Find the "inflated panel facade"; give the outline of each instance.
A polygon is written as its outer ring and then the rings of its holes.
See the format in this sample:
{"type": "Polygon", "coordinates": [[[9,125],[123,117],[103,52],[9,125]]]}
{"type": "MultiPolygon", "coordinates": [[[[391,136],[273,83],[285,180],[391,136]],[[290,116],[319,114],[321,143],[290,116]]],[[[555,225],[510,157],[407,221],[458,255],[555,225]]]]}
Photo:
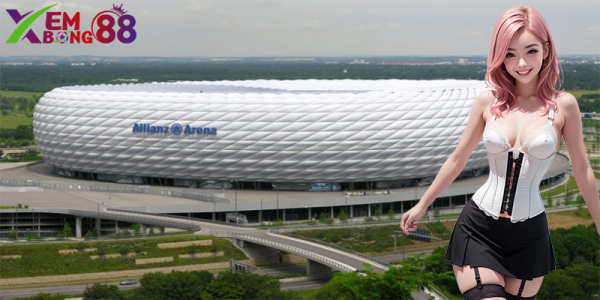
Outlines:
{"type": "MultiPolygon", "coordinates": [[[[437,80],[433,81],[393,80],[256,80],[252,81],[217,81],[77,86],[57,88],[45,94],[36,105],[33,124],[35,140],[46,162],[61,169],[105,174],[209,180],[234,180],[276,182],[340,182],[381,181],[434,176],[456,147],[465,129],[472,106],[477,96],[487,88],[482,81],[437,80]]],[[[482,142],[472,154],[465,170],[487,167],[488,161],[482,142]]]]}

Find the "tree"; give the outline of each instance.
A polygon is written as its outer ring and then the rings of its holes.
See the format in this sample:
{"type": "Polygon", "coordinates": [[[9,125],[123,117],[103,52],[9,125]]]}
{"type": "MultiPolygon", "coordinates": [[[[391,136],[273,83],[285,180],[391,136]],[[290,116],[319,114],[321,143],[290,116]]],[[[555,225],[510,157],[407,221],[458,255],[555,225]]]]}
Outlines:
{"type": "Polygon", "coordinates": [[[212,281],[206,289],[207,296],[205,296],[205,299],[223,299],[240,300],[244,299],[244,289],[240,286],[235,283],[224,281],[212,281]]]}
{"type": "Polygon", "coordinates": [[[416,280],[408,275],[403,268],[391,268],[384,273],[377,273],[368,270],[366,271],[346,273],[336,273],[330,281],[315,294],[315,299],[340,299],[344,300],[357,299],[412,299],[411,291],[417,289],[416,280]]]}
{"type": "Polygon", "coordinates": [[[140,223],[136,223],[132,225],[133,233],[134,231],[134,236],[139,237],[141,234],[141,225],[140,223]]]}
{"type": "Polygon", "coordinates": [[[340,222],[345,223],[347,220],[347,216],[344,210],[342,209],[340,209],[338,216],[338,217],[340,221],[340,222]]]}
{"type": "Polygon", "coordinates": [[[390,220],[394,220],[395,218],[395,213],[392,207],[391,206],[388,212],[388,219],[390,220]]]}
{"type": "Polygon", "coordinates": [[[95,237],[93,230],[88,230],[84,237],[87,240],[96,238],[95,237]]]}
{"type": "Polygon", "coordinates": [[[321,212],[319,215],[319,223],[324,224],[325,224],[326,216],[324,212],[321,212]]]}
{"type": "Polygon", "coordinates": [[[9,238],[15,240],[19,239],[18,238],[18,234],[17,232],[14,228],[12,229],[11,230],[9,234],[9,238]]]}
{"type": "Polygon", "coordinates": [[[377,210],[376,208],[375,215],[379,221],[380,219],[381,221],[382,212],[380,208],[378,208],[377,210]]]}
{"type": "Polygon", "coordinates": [[[547,203],[547,207],[549,208],[553,206],[553,204],[552,193],[550,192],[549,191],[546,199],[547,203]]]}
{"type": "Polygon", "coordinates": [[[205,271],[194,271],[188,272],[174,271],[170,273],[146,273],[140,280],[141,287],[139,289],[140,299],[162,300],[195,299],[200,299],[208,285],[214,280],[212,273],[205,271]]]}
{"type": "Polygon", "coordinates": [[[63,300],[66,298],[65,295],[64,295],[60,293],[56,294],[42,293],[38,293],[37,295],[30,297],[26,298],[29,300],[63,300]]]}
{"type": "Polygon", "coordinates": [[[119,290],[117,286],[113,285],[95,283],[90,286],[87,286],[83,294],[83,300],[110,299],[120,299],[119,290]]]}
{"type": "Polygon", "coordinates": [[[70,225],[67,223],[65,223],[63,230],[63,237],[66,238],[73,237],[73,236],[70,225]]]}

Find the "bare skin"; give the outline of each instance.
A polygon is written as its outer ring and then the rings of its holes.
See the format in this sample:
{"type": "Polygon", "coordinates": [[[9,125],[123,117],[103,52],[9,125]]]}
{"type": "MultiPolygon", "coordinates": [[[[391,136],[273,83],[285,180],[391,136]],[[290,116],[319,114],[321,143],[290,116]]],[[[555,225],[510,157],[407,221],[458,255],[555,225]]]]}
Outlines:
{"type": "MultiPolygon", "coordinates": [[[[496,120],[507,136],[512,147],[516,149],[522,146],[524,141],[529,134],[537,128],[547,123],[548,115],[542,116],[539,110],[543,107],[543,103],[537,96],[538,73],[542,66],[543,59],[547,56],[548,44],[544,44],[532,34],[524,30],[520,30],[511,40],[508,51],[505,57],[504,66],[507,72],[515,79],[515,88],[516,102],[510,109],[509,113],[503,117],[498,116],[496,120]],[[532,69],[529,75],[522,77],[517,71],[527,70],[532,69]],[[536,45],[531,47],[528,45],[536,45]]],[[[507,276],[488,268],[479,267],[482,284],[491,283],[503,286],[506,292],[516,296],[522,280],[507,276]]],[[[474,270],[470,266],[466,265],[461,267],[453,266],[456,279],[461,293],[476,286],[474,270]]],[[[522,295],[524,298],[536,295],[543,281],[543,275],[526,282],[522,295]]],[[[555,110],[553,125],[557,134],[558,141],[562,140],[562,123],[560,113],[555,110]]],[[[486,124],[490,122],[492,117],[488,109],[483,111],[482,117],[486,124]]],[[[509,178],[510,182],[509,189],[513,188],[513,180],[516,163],[513,163],[512,173],[509,178]]],[[[498,216],[504,218],[511,218],[506,210],[498,216]]],[[[493,95],[488,95],[490,104],[494,101],[493,95]]],[[[495,297],[487,299],[505,299],[495,297]]]]}
{"type": "MultiPolygon", "coordinates": [[[[534,130],[548,122],[548,116],[540,113],[543,104],[537,96],[538,74],[541,68],[543,59],[547,58],[549,47],[548,43],[543,43],[532,34],[520,29],[511,40],[504,62],[504,66],[508,74],[515,78],[515,90],[516,102],[511,106],[508,115],[498,116],[496,120],[507,136],[512,147],[520,148],[527,136],[534,130]],[[533,69],[527,76],[520,76],[517,71],[533,69]]],[[[416,230],[417,221],[424,216],[428,207],[454,180],[465,167],[470,156],[481,140],[486,124],[492,120],[489,110],[495,97],[492,90],[486,90],[477,97],[465,131],[456,149],[444,164],[433,182],[417,204],[403,215],[400,227],[406,233],[416,230]]],[[[570,93],[557,93],[553,124],[559,142],[564,138],[569,154],[575,179],[596,224],[600,224],[600,200],[598,196],[595,177],[586,155],[583,138],[580,111],[576,100],[570,93]]],[[[503,286],[506,292],[516,296],[522,279],[509,277],[487,268],[479,267],[482,284],[493,283],[503,286]]],[[[459,289],[463,292],[476,286],[474,271],[469,265],[453,266],[459,289]]],[[[530,297],[537,293],[543,281],[543,276],[526,281],[522,297],[530,297]]],[[[511,218],[506,212],[499,217],[511,218]]],[[[503,298],[486,298],[490,299],[505,299],[503,298]]],[[[600,225],[598,230],[600,235],[600,225]]]]}

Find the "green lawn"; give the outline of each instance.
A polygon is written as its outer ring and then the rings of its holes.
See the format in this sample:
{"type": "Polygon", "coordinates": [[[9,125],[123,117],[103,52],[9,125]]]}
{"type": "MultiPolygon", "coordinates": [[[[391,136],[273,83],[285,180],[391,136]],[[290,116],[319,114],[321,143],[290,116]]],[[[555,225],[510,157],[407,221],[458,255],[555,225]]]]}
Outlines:
{"type": "Polygon", "coordinates": [[[5,116],[0,116],[0,128],[15,128],[20,125],[32,125],[33,118],[25,115],[9,115],[5,116]]]}
{"type": "Polygon", "coordinates": [[[571,94],[576,98],[578,99],[579,98],[583,95],[586,94],[596,94],[600,93],[600,90],[565,90],[565,92],[567,92],[571,94]]]}
{"type": "Polygon", "coordinates": [[[132,252],[136,249],[148,254],[137,258],[174,257],[174,261],[170,262],[141,265],[135,265],[135,258],[127,258],[123,257],[94,260],[90,259],[90,255],[97,255],[98,252],[67,254],[59,254],[58,250],[65,249],[75,249],[79,243],[73,242],[26,245],[0,245],[0,255],[22,255],[22,258],[12,259],[2,259],[2,270],[0,278],[12,278],[51,275],[59,275],[98,272],[103,272],[161,267],[220,262],[225,262],[232,258],[238,260],[248,259],[244,253],[227,240],[213,237],[190,235],[176,236],[153,238],[146,238],[138,240],[99,241],[88,241],[84,242],[86,248],[98,248],[99,243],[105,245],[108,254],[119,253],[123,247],[132,252]],[[224,256],[213,258],[179,259],[178,254],[189,254],[189,247],[166,249],[158,249],[158,243],[198,240],[213,239],[213,246],[196,246],[196,253],[210,252],[212,250],[225,252],[224,256]]]}
{"type": "Polygon", "coordinates": [[[43,95],[43,93],[37,92],[17,91],[13,91],[1,90],[0,92],[0,96],[9,97],[24,97],[29,98],[33,96],[38,97],[43,95]]]}

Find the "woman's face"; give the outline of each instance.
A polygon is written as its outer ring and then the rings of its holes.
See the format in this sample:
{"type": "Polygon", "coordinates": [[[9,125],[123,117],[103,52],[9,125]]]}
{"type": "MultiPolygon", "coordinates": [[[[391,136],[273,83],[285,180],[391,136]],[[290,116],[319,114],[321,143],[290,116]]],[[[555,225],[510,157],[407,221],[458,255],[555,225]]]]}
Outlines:
{"type": "Polygon", "coordinates": [[[518,81],[522,83],[527,83],[538,76],[538,74],[541,69],[543,60],[547,55],[548,49],[548,45],[547,41],[543,46],[541,41],[535,36],[526,30],[519,30],[512,38],[504,60],[504,65],[508,73],[518,81]]]}

